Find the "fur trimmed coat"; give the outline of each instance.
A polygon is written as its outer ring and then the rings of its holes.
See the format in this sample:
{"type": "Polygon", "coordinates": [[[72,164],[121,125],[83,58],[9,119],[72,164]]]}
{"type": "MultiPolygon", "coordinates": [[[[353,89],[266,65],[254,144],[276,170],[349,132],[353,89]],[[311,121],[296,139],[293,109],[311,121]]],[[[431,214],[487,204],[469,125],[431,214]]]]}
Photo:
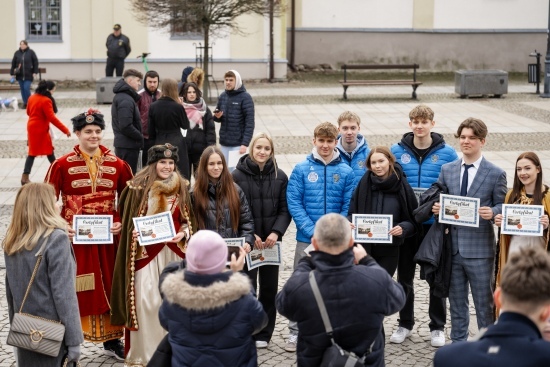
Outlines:
{"type": "MultiPolygon", "coordinates": [[[[119,201],[119,211],[122,221],[121,237],[116,259],[111,296],[111,324],[116,325],[123,325],[131,330],[139,330],[139,325],[134,317],[136,311],[133,302],[134,285],[133,281],[135,272],[145,267],[166,245],[181,258],[185,258],[186,243],[184,239],[178,243],[161,243],[144,246],[134,245],[132,239],[132,233],[134,226],[132,218],[140,215],[140,203],[144,194],[141,185],[136,185],[130,180],[128,185],[123,191],[119,201]]],[[[152,215],[164,212],[175,194],[179,192],[181,185],[187,185],[187,181],[175,172],[169,178],[163,181],[155,181],[149,191],[147,204],[146,215],[152,215]]],[[[187,224],[193,232],[194,224],[192,209],[187,207],[186,213],[181,213],[175,201],[171,206],[171,211],[175,229],[177,233],[183,224],[187,224]]]]}
{"type": "Polygon", "coordinates": [[[180,264],[174,263],[165,268],[161,277],[161,292],[163,296],[163,303],[159,312],[160,323],[169,333],[169,340],[172,350],[172,367],[200,366],[257,367],[257,352],[252,335],[264,328],[267,323],[267,317],[261,305],[253,295],[250,281],[246,275],[229,271],[211,275],[196,274],[181,269],[180,264]]]}

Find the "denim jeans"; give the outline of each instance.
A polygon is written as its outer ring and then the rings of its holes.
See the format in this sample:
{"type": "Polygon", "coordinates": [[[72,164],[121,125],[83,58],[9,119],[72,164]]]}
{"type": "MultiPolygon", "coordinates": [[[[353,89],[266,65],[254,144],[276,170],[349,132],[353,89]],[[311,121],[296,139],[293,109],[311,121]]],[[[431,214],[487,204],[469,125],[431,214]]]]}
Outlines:
{"type": "Polygon", "coordinates": [[[31,94],[30,88],[31,88],[32,81],[28,80],[18,80],[20,87],[23,104],[26,105],[31,94]]]}

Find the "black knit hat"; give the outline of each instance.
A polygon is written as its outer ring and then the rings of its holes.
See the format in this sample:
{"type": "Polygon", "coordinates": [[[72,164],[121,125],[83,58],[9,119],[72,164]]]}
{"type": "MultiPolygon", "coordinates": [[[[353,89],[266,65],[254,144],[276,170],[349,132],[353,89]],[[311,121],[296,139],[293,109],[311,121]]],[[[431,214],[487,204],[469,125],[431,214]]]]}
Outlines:
{"type": "Polygon", "coordinates": [[[99,112],[101,111],[90,108],[86,111],[72,118],[71,120],[73,124],[73,130],[74,132],[82,130],[85,126],[93,124],[99,126],[104,131],[105,127],[104,115],[99,112]]]}
{"type": "Polygon", "coordinates": [[[148,159],[147,164],[149,165],[157,162],[162,159],[173,159],[177,163],[179,159],[178,154],[178,147],[172,145],[167,143],[163,145],[156,145],[152,147],[148,150],[148,159]]]}

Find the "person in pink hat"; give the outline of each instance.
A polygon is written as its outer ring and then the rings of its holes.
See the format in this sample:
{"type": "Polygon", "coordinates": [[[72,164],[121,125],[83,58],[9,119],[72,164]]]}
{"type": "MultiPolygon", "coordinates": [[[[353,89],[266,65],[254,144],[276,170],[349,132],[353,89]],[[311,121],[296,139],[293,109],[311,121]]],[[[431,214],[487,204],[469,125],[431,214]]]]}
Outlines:
{"type": "Polygon", "coordinates": [[[186,260],[180,264],[174,263],[165,268],[161,277],[160,285],[163,301],[159,314],[160,323],[168,332],[168,340],[172,351],[171,366],[215,366],[248,367],[257,366],[257,354],[253,335],[263,329],[267,323],[267,316],[258,300],[254,296],[249,278],[240,271],[244,268],[245,251],[241,249],[239,256],[231,255],[230,270],[226,269],[228,254],[227,246],[220,235],[210,230],[201,230],[190,239],[186,254],[186,260]]]}

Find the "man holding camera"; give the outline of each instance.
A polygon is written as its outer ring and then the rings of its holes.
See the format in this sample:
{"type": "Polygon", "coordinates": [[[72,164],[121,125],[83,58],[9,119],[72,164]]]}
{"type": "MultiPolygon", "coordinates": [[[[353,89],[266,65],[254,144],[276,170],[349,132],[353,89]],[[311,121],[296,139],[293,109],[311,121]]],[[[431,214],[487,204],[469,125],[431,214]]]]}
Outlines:
{"type": "Polygon", "coordinates": [[[354,247],[348,220],[340,214],[333,213],[322,216],[316,223],[312,242],[315,250],[308,256],[301,259],[296,269],[276,298],[276,306],[279,313],[292,321],[296,321],[299,329],[297,349],[298,367],[320,366],[322,362],[324,353],[331,345],[331,339],[326,333],[320,312],[309,282],[309,273],[313,271],[333,329],[333,340],[345,351],[352,352],[360,358],[365,357],[364,364],[371,366],[384,366],[384,337],[382,325],[384,317],[399,311],[405,303],[405,295],[401,286],[367,254],[362,246],[354,247]]]}

